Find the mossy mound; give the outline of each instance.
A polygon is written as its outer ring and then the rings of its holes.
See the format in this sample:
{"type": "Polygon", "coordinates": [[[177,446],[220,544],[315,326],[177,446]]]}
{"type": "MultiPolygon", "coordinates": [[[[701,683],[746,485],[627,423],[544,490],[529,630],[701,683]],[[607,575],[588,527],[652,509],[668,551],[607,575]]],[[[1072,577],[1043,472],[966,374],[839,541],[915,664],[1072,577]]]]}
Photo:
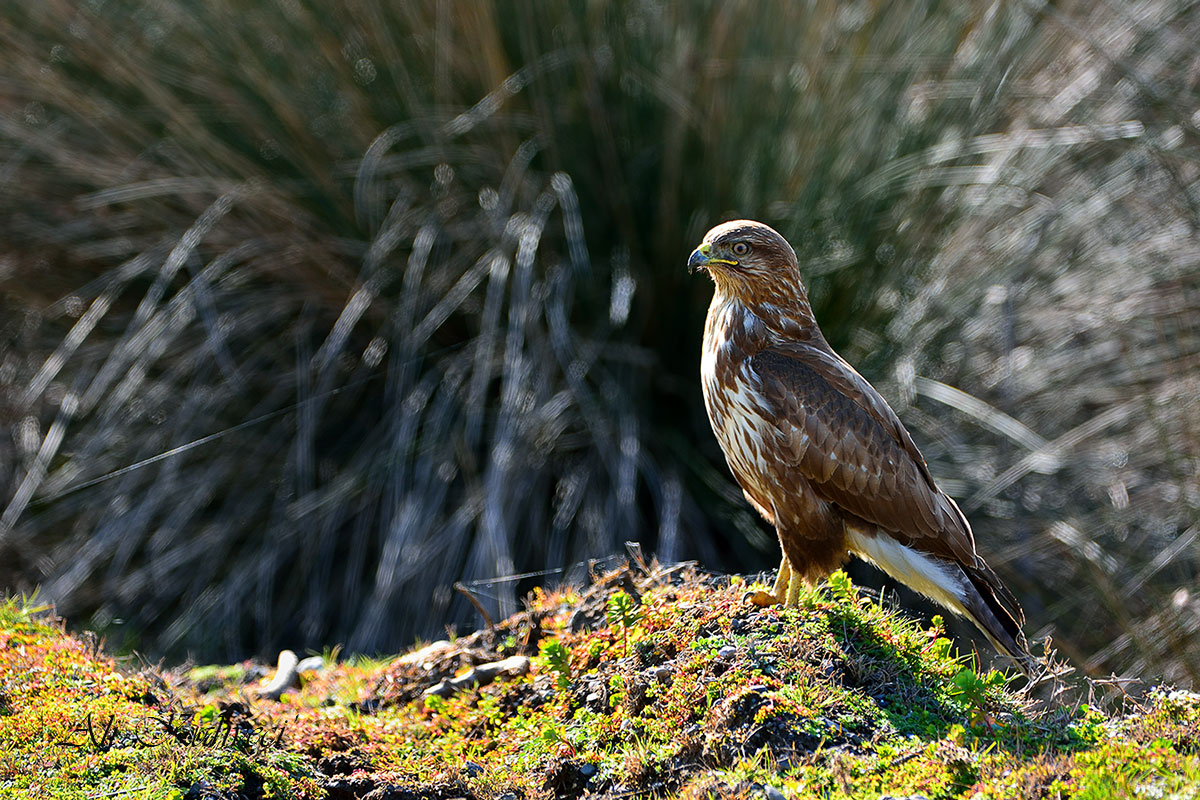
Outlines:
{"type": "Polygon", "coordinates": [[[330,659],[275,701],[254,689],[268,670],[254,664],[161,671],[120,667],[87,636],[73,637],[43,611],[14,599],[0,606],[0,797],[363,798],[720,797],[1068,797],[1197,796],[1200,784],[1200,695],[1157,689],[1113,712],[1026,698],[1001,673],[975,671],[945,637],[938,620],[928,629],[852,585],[840,572],[823,588],[804,595],[799,608],[759,607],[758,587],[677,569],[641,568],[600,576],[589,589],[533,594],[525,611],[481,632],[426,647],[395,660],[330,659]],[[487,685],[455,686],[454,676],[507,658],[503,671],[487,685]]]}

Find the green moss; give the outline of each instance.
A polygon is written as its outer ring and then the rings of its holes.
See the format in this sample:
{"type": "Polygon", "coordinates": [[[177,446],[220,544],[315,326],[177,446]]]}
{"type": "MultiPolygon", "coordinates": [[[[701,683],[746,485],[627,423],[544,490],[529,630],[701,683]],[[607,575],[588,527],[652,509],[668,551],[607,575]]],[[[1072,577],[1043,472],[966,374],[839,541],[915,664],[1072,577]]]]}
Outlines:
{"type": "Polygon", "coordinates": [[[535,594],[527,612],[414,660],[333,662],[277,702],[253,699],[245,685],[263,666],[205,667],[162,675],[124,670],[87,641],[65,634],[57,621],[18,599],[0,605],[0,797],[91,797],[124,794],[167,798],[202,789],[215,797],[361,796],[388,785],[431,795],[491,798],[512,791],[528,797],[599,795],[759,796],[768,784],[791,796],[925,795],[931,798],[1040,795],[1054,797],[1191,796],[1200,774],[1200,697],[1185,692],[1155,691],[1132,714],[1036,703],[1013,692],[1007,675],[976,671],[946,640],[940,619],[927,628],[859,591],[840,573],[826,589],[806,593],[797,609],[757,608],[738,578],[720,586],[697,574],[673,582],[637,575],[639,596],[598,587],[581,594],[535,594]],[[447,697],[421,695],[424,689],[476,662],[516,652],[533,657],[533,672],[447,697]]]}
{"type": "Polygon", "coordinates": [[[128,795],[155,798],[175,797],[200,782],[219,794],[247,793],[267,797],[323,797],[309,760],[256,736],[253,724],[239,733],[220,729],[164,690],[157,676],[123,669],[92,643],[65,634],[59,621],[22,599],[0,602],[0,693],[5,711],[0,717],[0,798],[52,797],[77,798],[128,795]]]}

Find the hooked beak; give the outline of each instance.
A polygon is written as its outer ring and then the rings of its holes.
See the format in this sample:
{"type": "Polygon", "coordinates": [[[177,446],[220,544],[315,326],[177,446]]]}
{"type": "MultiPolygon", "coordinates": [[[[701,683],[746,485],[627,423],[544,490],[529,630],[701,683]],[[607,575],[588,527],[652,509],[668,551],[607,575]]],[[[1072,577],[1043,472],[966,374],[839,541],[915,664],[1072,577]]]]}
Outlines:
{"type": "Polygon", "coordinates": [[[688,266],[689,272],[693,273],[699,269],[707,269],[712,264],[722,264],[730,266],[737,266],[738,262],[736,261],[713,257],[711,254],[711,245],[708,243],[703,243],[692,252],[688,260],[688,266]]]}

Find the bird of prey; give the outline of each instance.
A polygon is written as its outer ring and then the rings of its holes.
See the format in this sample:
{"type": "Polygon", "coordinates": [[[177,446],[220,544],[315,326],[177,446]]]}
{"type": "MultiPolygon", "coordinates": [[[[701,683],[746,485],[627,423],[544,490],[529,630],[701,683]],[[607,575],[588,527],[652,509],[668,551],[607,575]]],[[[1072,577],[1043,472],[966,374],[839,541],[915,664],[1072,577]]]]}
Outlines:
{"type": "Polygon", "coordinates": [[[937,486],[910,435],[883,397],[826,342],[814,318],[793,248],[771,226],[738,219],[713,227],[689,258],[689,268],[706,270],[716,285],[704,332],[701,366],[703,392],[709,419],[730,467],[750,504],[775,528],[784,554],[772,593],[787,606],[796,606],[801,583],[813,583],[845,563],[851,553],[878,566],[892,577],[974,623],[1001,653],[1008,654],[1027,674],[1033,663],[1022,629],[1024,614],[1013,596],[977,552],[969,523],[954,501],[937,486]]]}

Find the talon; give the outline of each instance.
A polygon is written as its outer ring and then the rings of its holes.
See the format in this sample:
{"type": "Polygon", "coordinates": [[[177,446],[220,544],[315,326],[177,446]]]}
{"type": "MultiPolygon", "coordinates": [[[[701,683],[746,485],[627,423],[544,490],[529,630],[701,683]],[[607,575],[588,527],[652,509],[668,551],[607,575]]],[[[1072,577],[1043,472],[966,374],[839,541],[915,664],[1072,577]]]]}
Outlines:
{"type": "Polygon", "coordinates": [[[763,608],[778,604],[778,600],[776,596],[760,589],[745,593],[743,600],[759,608],[763,608]]]}

